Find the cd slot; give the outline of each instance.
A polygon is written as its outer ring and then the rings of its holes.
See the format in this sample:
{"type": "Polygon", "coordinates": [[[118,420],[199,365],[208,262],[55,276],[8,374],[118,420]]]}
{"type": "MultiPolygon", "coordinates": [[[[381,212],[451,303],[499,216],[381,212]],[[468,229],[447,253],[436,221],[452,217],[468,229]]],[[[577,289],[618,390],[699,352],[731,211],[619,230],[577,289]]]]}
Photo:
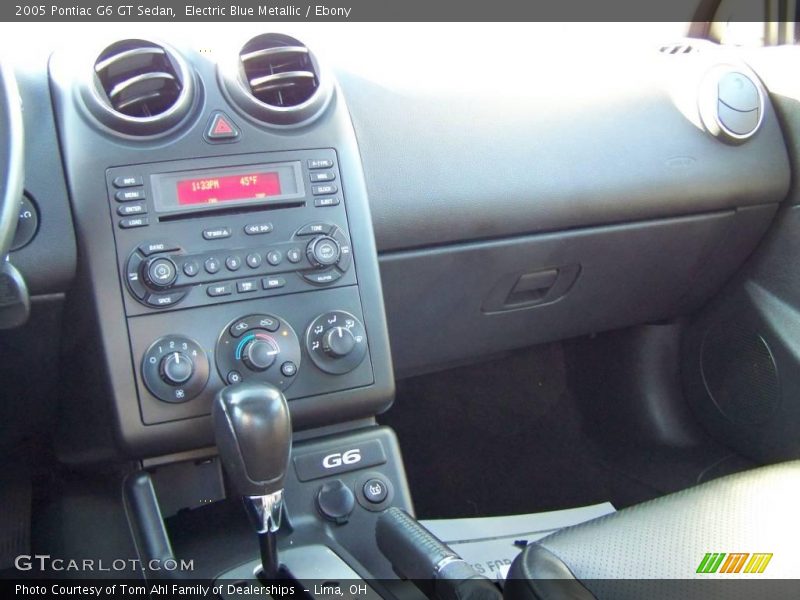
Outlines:
{"type": "Polygon", "coordinates": [[[241,205],[230,207],[208,208],[201,211],[185,212],[161,215],[158,218],[159,222],[179,221],[212,216],[216,216],[233,215],[265,211],[269,211],[286,208],[302,207],[305,206],[305,199],[283,202],[265,203],[250,205],[241,205]]]}

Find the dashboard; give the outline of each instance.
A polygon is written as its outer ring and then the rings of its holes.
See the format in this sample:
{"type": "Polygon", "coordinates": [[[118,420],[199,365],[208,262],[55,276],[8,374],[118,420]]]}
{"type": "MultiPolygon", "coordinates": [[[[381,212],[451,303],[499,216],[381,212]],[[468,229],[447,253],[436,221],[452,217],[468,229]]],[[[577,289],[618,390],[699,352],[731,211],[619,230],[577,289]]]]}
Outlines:
{"type": "Polygon", "coordinates": [[[416,47],[394,52],[391,35],[367,57],[344,62],[335,42],[315,29],[290,35],[228,25],[227,43],[209,44],[203,36],[125,34],[80,44],[66,44],[17,67],[28,134],[27,215],[36,217],[28,239],[11,255],[35,296],[66,292],[70,310],[65,336],[89,330],[99,341],[75,359],[73,370],[85,393],[63,417],[63,446],[79,460],[97,460],[112,451],[132,458],[172,454],[212,445],[210,401],[222,386],[241,381],[267,381],[285,390],[296,429],[305,430],[372,418],[392,405],[395,377],[481,360],[513,348],[687,314],[712,298],[755,248],[790,189],[790,168],[778,114],[764,83],[736,51],[697,40],[619,45],[592,54],[584,43],[550,63],[531,53],[520,26],[507,26],[510,45],[503,61],[471,47],[472,28],[453,26],[440,49],[416,47]],[[85,436],[86,422],[98,434],[85,436]]]}

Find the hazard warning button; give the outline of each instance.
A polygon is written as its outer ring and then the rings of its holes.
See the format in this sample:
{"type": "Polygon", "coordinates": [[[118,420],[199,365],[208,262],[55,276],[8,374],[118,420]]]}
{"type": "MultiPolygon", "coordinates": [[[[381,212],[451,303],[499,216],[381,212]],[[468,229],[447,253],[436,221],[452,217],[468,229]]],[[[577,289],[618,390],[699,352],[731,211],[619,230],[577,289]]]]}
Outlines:
{"type": "Polygon", "coordinates": [[[205,137],[208,142],[227,142],[236,141],[240,134],[239,129],[228,115],[221,111],[215,111],[209,119],[205,132],[205,137]]]}

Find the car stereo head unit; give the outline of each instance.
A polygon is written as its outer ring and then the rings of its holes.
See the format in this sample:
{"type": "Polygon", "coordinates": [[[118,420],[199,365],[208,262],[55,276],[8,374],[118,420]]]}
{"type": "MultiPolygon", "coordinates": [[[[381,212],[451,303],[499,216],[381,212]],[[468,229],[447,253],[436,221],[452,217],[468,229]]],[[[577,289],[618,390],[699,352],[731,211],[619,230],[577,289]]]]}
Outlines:
{"type": "Polygon", "coordinates": [[[151,186],[155,211],[159,213],[182,213],[264,203],[286,205],[303,203],[305,193],[300,160],[282,163],[258,164],[217,169],[209,169],[151,174],[151,186]]]}

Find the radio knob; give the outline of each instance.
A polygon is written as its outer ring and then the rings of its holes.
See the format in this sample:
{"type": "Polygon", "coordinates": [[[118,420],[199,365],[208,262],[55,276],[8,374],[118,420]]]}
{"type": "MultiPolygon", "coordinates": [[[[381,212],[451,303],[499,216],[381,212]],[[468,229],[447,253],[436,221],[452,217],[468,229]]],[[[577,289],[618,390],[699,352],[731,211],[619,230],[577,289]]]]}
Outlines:
{"type": "Polygon", "coordinates": [[[169,287],[177,280],[177,268],[174,262],[169,258],[161,256],[152,258],[145,262],[143,266],[143,277],[148,287],[155,289],[164,289],[169,287]]]}
{"type": "Polygon", "coordinates": [[[338,242],[329,236],[320,236],[315,238],[308,244],[307,251],[308,258],[312,265],[317,268],[324,268],[336,264],[339,260],[341,252],[338,242]]]}
{"type": "Polygon", "coordinates": [[[275,344],[265,340],[257,338],[247,343],[242,352],[242,360],[249,370],[256,371],[263,371],[269,368],[275,361],[279,351],[275,344]]]}
{"type": "Polygon", "coordinates": [[[341,358],[346,356],[355,349],[356,342],[354,337],[350,330],[344,327],[334,327],[326,332],[323,339],[323,349],[325,353],[334,358],[341,358]]]}
{"type": "Polygon", "coordinates": [[[167,354],[161,361],[159,370],[162,378],[168,385],[178,386],[184,383],[190,379],[194,372],[194,363],[189,357],[178,351],[167,354]]]}

